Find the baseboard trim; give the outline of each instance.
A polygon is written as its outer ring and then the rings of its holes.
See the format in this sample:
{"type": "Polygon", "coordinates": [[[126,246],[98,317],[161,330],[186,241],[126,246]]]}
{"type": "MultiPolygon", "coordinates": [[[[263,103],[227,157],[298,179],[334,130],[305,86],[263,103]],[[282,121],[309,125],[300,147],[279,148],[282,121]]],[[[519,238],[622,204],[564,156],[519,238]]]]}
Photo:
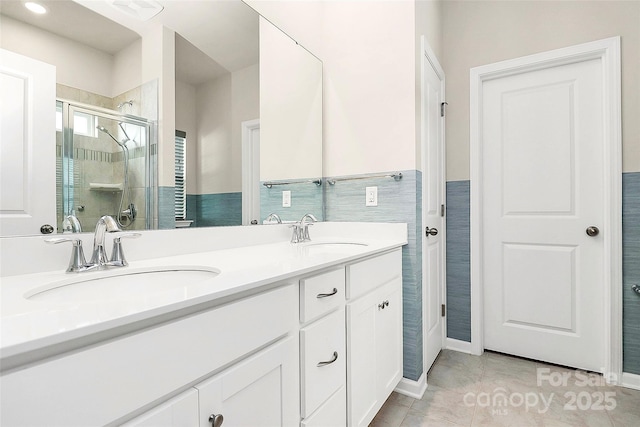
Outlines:
{"type": "Polygon", "coordinates": [[[417,381],[411,380],[403,377],[396,387],[394,391],[407,396],[417,399],[421,399],[425,392],[427,388],[426,378],[426,374],[424,372],[417,381]]]}
{"type": "Polygon", "coordinates": [[[465,353],[472,354],[472,347],[470,342],[463,341],[451,338],[447,338],[445,344],[445,348],[447,349],[465,353]]]}
{"type": "Polygon", "coordinates": [[[623,373],[622,376],[621,386],[633,389],[640,390],[640,375],[628,373],[623,373]]]}

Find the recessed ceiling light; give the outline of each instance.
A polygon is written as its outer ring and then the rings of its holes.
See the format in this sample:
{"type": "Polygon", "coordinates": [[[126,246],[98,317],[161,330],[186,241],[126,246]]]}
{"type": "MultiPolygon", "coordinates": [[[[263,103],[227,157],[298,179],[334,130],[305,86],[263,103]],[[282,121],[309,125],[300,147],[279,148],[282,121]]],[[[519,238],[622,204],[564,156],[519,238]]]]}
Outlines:
{"type": "Polygon", "coordinates": [[[38,3],[32,2],[28,2],[24,3],[25,7],[31,11],[32,12],[38,14],[43,14],[47,13],[47,9],[42,5],[38,3]]]}

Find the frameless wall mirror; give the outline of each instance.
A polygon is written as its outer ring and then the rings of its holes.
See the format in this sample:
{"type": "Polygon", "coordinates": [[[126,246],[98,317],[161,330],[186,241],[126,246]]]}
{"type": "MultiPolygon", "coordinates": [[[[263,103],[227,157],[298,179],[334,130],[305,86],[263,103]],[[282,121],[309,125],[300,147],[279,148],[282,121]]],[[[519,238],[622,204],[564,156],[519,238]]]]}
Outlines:
{"type": "MultiPolygon", "coordinates": [[[[306,181],[317,181],[322,176],[322,63],[240,0],[161,2],[165,10],[147,21],[135,20],[103,1],[43,1],[51,15],[34,18],[28,15],[21,1],[2,0],[0,47],[56,66],[58,110],[84,112],[89,116],[66,115],[62,123],[90,121],[91,135],[75,135],[75,146],[64,146],[64,125],[60,129],[58,156],[44,149],[50,162],[59,164],[54,212],[58,213],[53,225],[56,232],[76,230],[77,224],[66,217],[71,213],[80,220],[82,231],[92,231],[97,214],[117,215],[125,225],[136,229],[181,226],[210,226],[261,223],[271,212],[291,221],[308,212],[322,218],[321,186],[306,181]],[[157,119],[184,134],[184,182],[176,182],[173,168],[155,166],[176,153],[173,137],[169,142],[165,132],[157,139],[157,119]],[[175,62],[175,79],[153,78],[161,72],[154,70],[156,57],[145,51],[157,27],[175,35],[171,44],[164,38],[160,55],[175,62]],[[169,91],[175,94],[175,115],[169,120],[161,99],[169,91]],[[184,198],[163,199],[163,186],[184,187],[184,198]],[[290,206],[283,207],[282,191],[290,191],[290,206]],[[170,221],[158,220],[169,211],[170,221]],[[184,203],[185,214],[174,205],[184,203]]],[[[53,130],[49,142],[55,147],[56,137],[53,130]]],[[[55,118],[56,104],[52,102],[50,113],[55,118]]],[[[13,234],[40,234],[39,230],[13,234]]]]}

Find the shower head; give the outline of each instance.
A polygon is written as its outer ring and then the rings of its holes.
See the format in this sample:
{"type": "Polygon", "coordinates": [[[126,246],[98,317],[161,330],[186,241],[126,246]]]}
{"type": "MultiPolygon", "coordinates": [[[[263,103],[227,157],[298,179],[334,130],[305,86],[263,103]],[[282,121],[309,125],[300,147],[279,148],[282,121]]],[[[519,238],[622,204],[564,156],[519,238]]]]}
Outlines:
{"type": "Polygon", "coordinates": [[[101,132],[105,133],[113,139],[120,147],[124,147],[124,145],[128,140],[129,142],[128,136],[127,139],[125,141],[121,142],[116,139],[105,127],[101,126],[96,126],[97,129],[101,132]]]}

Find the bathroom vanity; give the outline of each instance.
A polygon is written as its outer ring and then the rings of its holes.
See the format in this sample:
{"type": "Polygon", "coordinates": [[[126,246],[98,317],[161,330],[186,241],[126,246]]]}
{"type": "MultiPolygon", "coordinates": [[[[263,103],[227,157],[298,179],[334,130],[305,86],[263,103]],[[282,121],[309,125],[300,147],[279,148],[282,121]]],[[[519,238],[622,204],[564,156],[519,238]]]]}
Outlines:
{"type": "MultiPolygon", "coordinates": [[[[130,267],[93,273],[64,274],[64,261],[57,271],[28,272],[13,268],[2,279],[1,420],[2,425],[236,426],[367,426],[402,377],[402,245],[406,244],[407,230],[405,224],[359,224],[317,223],[312,230],[312,242],[290,244],[287,226],[214,228],[194,232],[151,231],[126,246],[130,267]],[[108,284],[138,276],[142,284],[116,290],[100,282],[108,275],[108,284]],[[73,290],[90,286],[108,288],[97,297],[73,290]],[[157,288],[145,288],[144,277],[150,273],[157,288]],[[212,273],[188,275],[181,281],[181,273],[191,271],[212,273]],[[87,282],[82,274],[94,274],[87,282]],[[163,272],[172,274],[166,281],[163,272]]],[[[38,252],[55,250],[55,259],[64,258],[62,248],[36,247],[38,252]]],[[[14,242],[3,240],[3,261],[9,262],[5,254],[14,242]]],[[[41,238],[34,238],[32,244],[42,244],[41,238]]]]}

